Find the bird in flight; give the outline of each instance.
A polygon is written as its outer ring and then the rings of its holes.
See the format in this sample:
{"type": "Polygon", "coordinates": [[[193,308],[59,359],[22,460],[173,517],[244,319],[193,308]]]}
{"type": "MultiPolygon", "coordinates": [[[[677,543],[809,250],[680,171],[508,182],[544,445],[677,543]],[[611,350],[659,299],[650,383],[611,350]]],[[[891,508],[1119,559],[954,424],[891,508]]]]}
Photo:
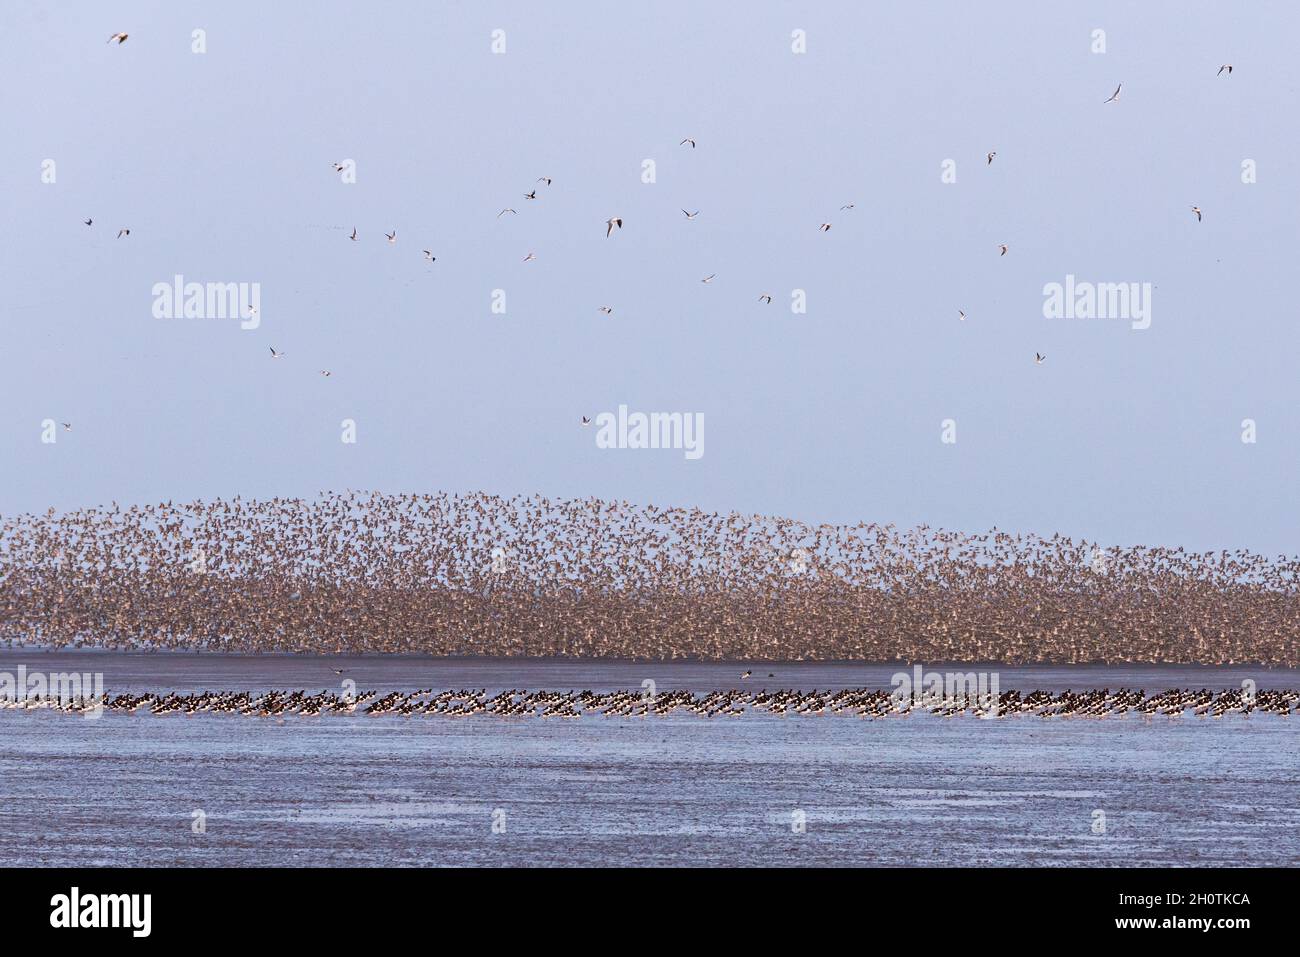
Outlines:
{"type": "Polygon", "coordinates": [[[72,427],[71,423],[64,422],[63,424],[64,431],[68,432],[72,432],[72,427]]]}
{"type": "Polygon", "coordinates": [[[85,225],[90,226],[93,224],[93,218],[88,218],[87,220],[83,221],[85,225]]]}
{"type": "Polygon", "coordinates": [[[1035,365],[1041,365],[1045,360],[1046,356],[1035,352],[1035,365]]]}
{"type": "Polygon", "coordinates": [[[600,306],[599,311],[607,315],[611,315],[613,311],[613,308],[609,306],[600,306]]]}
{"type": "Polygon", "coordinates": [[[351,241],[356,241],[358,240],[356,227],[355,226],[350,236],[351,241]]]}
{"type": "Polygon", "coordinates": [[[607,238],[609,238],[614,228],[616,227],[621,229],[623,224],[622,218],[614,217],[607,220],[607,238]]]}
{"type": "Polygon", "coordinates": [[[281,352],[277,352],[273,347],[269,347],[271,353],[272,359],[279,359],[284,358],[285,354],[281,352]]]}
{"type": "Polygon", "coordinates": [[[752,670],[746,670],[741,676],[742,680],[746,679],[752,676],[752,670]]]}
{"type": "Polygon", "coordinates": [[[431,251],[426,249],[427,250],[422,250],[426,259],[431,262],[436,261],[436,257],[434,257],[431,251]]]}
{"type": "Polygon", "coordinates": [[[512,208],[505,208],[498,214],[498,218],[503,215],[507,213],[516,214],[516,210],[512,208]]]}
{"type": "Polygon", "coordinates": [[[396,230],[394,229],[392,233],[385,233],[387,240],[390,244],[395,244],[396,238],[396,230]]]}
{"type": "Polygon", "coordinates": [[[536,193],[536,188],[527,194],[524,194],[524,198],[531,200],[535,200],[537,198],[536,193]]]}
{"type": "Polygon", "coordinates": [[[1116,89],[1112,95],[1108,99],[1103,102],[1107,103],[1118,100],[1120,96],[1120,91],[1122,87],[1122,83],[1117,85],[1116,89]]]}
{"type": "Polygon", "coordinates": [[[996,151],[992,151],[987,154],[987,161],[986,165],[990,165],[997,154],[996,151]]]}
{"type": "Polygon", "coordinates": [[[1220,67],[1218,72],[1216,76],[1220,75],[1226,71],[1230,76],[1232,73],[1234,67],[1230,64],[1225,64],[1220,67]]]}
{"type": "Polygon", "coordinates": [[[336,675],[342,675],[345,671],[342,669],[332,669],[336,675]]]}
{"type": "Polygon", "coordinates": [[[344,164],[336,162],[332,164],[334,171],[339,172],[343,171],[346,168],[344,164]]]}
{"type": "Polygon", "coordinates": [[[689,137],[682,140],[679,144],[679,146],[689,144],[692,148],[696,148],[696,143],[694,139],[689,137]]]}
{"type": "Polygon", "coordinates": [[[332,374],[332,372],[328,370],[320,370],[320,374],[324,377],[330,377],[332,374]]]}
{"type": "Polygon", "coordinates": [[[591,423],[591,419],[586,416],[582,416],[581,421],[581,425],[586,426],[591,423]]]}
{"type": "Polygon", "coordinates": [[[120,33],[116,33],[111,36],[110,37],[107,42],[111,44],[115,39],[120,46],[123,43],[128,39],[128,34],[124,32],[120,33]]]}
{"type": "Polygon", "coordinates": [[[716,276],[716,274],[710,274],[710,275],[702,279],[701,282],[706,284],[711,283],[716,276]]]}
{"type": "Polygon", "coordinates": [[[828,222],[824,222],[819,226],[820,231],[827,232],[832,228],[832,224],[828,222]]]}
{"type": "Polygon", "coordinates": [[[529,252],[524,259],[523,262],[533,261],[537,258],[533,252],[529,252]]]}
{"type": "Polygon", "coordinates": [[[840,208],[841,211],[855,208],[855,204],[850,203],[842,206],[840,208]]]}
{"type": "Polygon", "coordinates": [[[689,212],[684,209],[680,210],[683,212],[687,220],[692,220],[698,216],[700,211],[698,210],[693,213],[689,212]]]}
{"type": "Polygon", "coordinates": [[[770,304],[772,301],[772,296],[769,294],[763,294],[759,296],[759,301],[761,301],[770,304]]]}
{"type": "Polygon", "coordinates": [[[552,183],[552,178],[544,176],[538,178],[537,182],[542,182],[549,187],[552,183]]]}
{"type": "Polygon", "coordinates": [[[966,315],[963,311],[959,309],[959,321],[963,321],[966,319],[966,315]]]}
{"type": "Polygon", "coordinates": [[[1000,256],[1005,256],[1008,251],[1008,244],[999,244],[1000,252],[1000,256]]]}
{"type": "Polygon", "coordinates": [[[125,235],[126,237],[130,235],[130,228],[123,228],[119,230],[116,238],[121,238],[125,235]]]}
{"type": "Polygon", "coordinates": [[[1198,222],[1202,221],[1202,210],[1197,206],[1194,205],[1190,207],[1196,215],[1198,222]]]}

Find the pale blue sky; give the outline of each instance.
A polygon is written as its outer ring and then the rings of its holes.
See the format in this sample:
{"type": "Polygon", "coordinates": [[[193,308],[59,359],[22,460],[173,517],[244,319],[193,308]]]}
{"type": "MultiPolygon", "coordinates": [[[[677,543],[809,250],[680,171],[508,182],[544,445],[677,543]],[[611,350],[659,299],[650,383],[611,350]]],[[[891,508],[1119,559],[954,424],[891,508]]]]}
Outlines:
{"type": "Polygon", "coordinates": [[[1296,313],[1298,12],[1293,4],[795,3],[706,4],[352,3],[7,3],[0,7],[4,319],[0,353],[0,512],[202,497],[312,495],[320,489],[445,490],[603,497],[830,520],[1061,532],[1100,541],[1298,551],[1296,313]],[[706,453],[600,450],[579,419],[625,404],[634,410],[703,412],[706,453]],[[1065,278],[1154,283],[1153,325],[1042,318],[1042,286],[1065,278]],[[151,286],[178,273],[191,280],[261,282],[262,324],[152,318],[151,286]],[[44,418],[74,423],[53,447],[39,442],[44,418]],[[329,164],[356,159],[358,183],[342,185],[329,164]],[[791,289],[807,290],[808,315],[790,314],[791,289]],[[508,315],[488,312],[493,288],[507,290],[508,315]],[[357,445],[339,442],[341,419],[357,420],[357,445]],[[555,178],[534,203],[522,198],[542,174],[555,178]],[[942,419],[957,420],[957,445],[940,443],[942,419]],[[1258,444],[1239,441],[1245,417],[1258,421],[1258,444]],[[207,54],[190,53],[192,29],[207,30],[207,54]],[[658,183],[640,182],[642,159],[657,160],[658,183]],[[940,183],[940,163],[957,160],[957,184],[940,183]],[[1106,29],[1107,53],[1090,53],[1092,29],[1106,29]],[[807,31],[808,53],[790,53],[793,29],[807,31]],[[1240,182],[1245,158],[1258,162],[1258,184],[1240,182]],[[494,28],[506,30],[507,54],[490,53],[494,28]],[[57,184],[39,180],[45,158],[57,161],[57,184]],[[603,221],[617,214],[626,227],[607,241],[603,221]]]}

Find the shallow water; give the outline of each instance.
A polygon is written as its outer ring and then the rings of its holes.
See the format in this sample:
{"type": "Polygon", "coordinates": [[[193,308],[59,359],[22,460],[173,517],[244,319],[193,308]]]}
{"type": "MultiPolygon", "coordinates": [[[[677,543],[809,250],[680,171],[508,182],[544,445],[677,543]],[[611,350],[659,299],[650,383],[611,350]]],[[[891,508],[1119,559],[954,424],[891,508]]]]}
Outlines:
{"type": "MultiPolygon", "coordinates": [[[[1295,720],[1276,717],[1051,719],[910,718],[868,721],[848,717],[592,718],[286,717],[105,715],[96,720],[46,712],[0,712],[0,859],[11,865],[415,865],[732,864],[1293,865],[1300,860],[1300,757],[1295,720]],[[206,834],[192,832],[193,813],[206,814],[206,834]],[[1105,834],[1093,833],[1098,810],[1105,814],[1105,834]]],[[[744,686],[794,688],[886,687],[902,666],[810,663],[779,665],[357,658],[275,658],[0,651],[0,671],[102,671],[106,691],[338,689],[337,667],[364,689],[409,691],[418,688],[636,689],[648,677],[662,690],[735,688],[746,666],[756,673],[744,686]]],[[[1262,689],[1300,687],[1297,672],[1256,669],[1068,667],[1011,668],[964,665],[935,670],[996,671],[1003,689],[1239,687],[1249,677],[1262,689]]]]}

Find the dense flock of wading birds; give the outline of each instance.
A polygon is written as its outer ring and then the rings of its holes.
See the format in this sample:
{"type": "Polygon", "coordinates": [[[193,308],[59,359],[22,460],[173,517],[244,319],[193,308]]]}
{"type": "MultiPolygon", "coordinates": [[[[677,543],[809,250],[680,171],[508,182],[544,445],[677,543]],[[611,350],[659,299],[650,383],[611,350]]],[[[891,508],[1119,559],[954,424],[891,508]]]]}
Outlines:
{"type": "Polygon", "coordinates": [[[1023,696],[1015,690],[998,694],[951,692],[929,699],[884,690],[852,689],[825,692],[788,690],[746,692],[734,688],[701,695],[682,690],[655,694],[646,691],[582,692],[507,690],[488,698],[486,690],[459,690],[345,694],[323,691],[312,696],[303,691],[164,693],[157,692],[61,698],[53,695],[0,701],[0,709],[43,710],[82,715],[93,712],[188,716],[214,714],[284,718],[288,716],[474,716],[566,718],[589,716],[629,718],[677,715],[711,718],[763,714],[779,716],[842,715],[870,719],[926,714],[944,717],[1003,718],[1017,716],[1092,718],[1135,716],[1200,717],[1248,716],[1255,713],[1289,717],[1300,705],[1300,692],[1292,690],[1246,692],[1173,689],[1148,696],[1141,690],[1035,691],[1023,696]]]}
{"type": "Polygon", "coordinates": [[[1300,663],[1300,558],[1142,546],[1105,549],[1058,535],[973,534],[875,524],[811,525],[788,519],[599,500],[447,493],[394,495],[348,491],[307,500],[279,498],[95,508],[6,518],[0,525],[0,642],[138,650],[347,653],[728,660],[845,660],[926,662],[1250,664],[1293,667],[1300,663]]]}
{"type": "MultiPolygon", "coordinates": [[[[554,178],[548,175],[538,177],[531,189],[521,197],[530,202],[540,201],[539,190],[552,185],[554,178]]],[[[614,215],[604,221],[605,237],[610,238],[625,225],[622,215],[614,215]]],[[[120,46],[129,38],[129,33],[119,32],[109,36],[108,43],[120,46]]],[[[689,136],[682,139],[678,145],[680,149],[693,150],[698,147],[695,137],[689,136]]],[[[1122,83],[1103,101],[1103,105],[1120,102],[1122,83]]],[[[383,234],[388,245],[396,245],[399,231],[395,227],[383,234]]],[[[514,206],[505,206],[496,214],[496,218],[519,215],[514,206]]],[[[287,353],[268,345],[270,359],[277,360],[285,358],[287,353]]],[[[437,257],[431,249],[421,249],[423,260],[432,264],[437,261],[437,257]]],[[[685,221],[694,221],[700,216],[701,210],[690,211],[681,209],[685,221]]],[[[1232,64],[1221,64],[1216,76],[1231,76],[1233,68],[1232,64]]],[[[829,233],[834,223],[823,219],[817,226],[819,233],[829,233]]],[[[770,305],[773,301],[772,294],[760,291],[756,301],[770,305]]],[[[1190,208],[1198,223],[1203,220],[1203,212],[1199,206],[1191,204],[1190,208]]],[[[346,163],[335,162],[330,165],[337,175],[348,169],[346,163]]],[[[1008,243],[996,243],[999,257],[1007,255],[1010,247],[1008,243]]],[[[615,310],[612,305],[600,305],[597,310],[607,316],[612,316],[615,310]]],[[[521,260],[525,263],[537,261],[539,257],[531,249],[521,260]]],[[[991,166],[998,154],[995,149],[986,153],[986,166],[991,166]]],[[[354,243],[362,240],[355,225],[347,238],[354,243]]],[[[1036,351],[1033,358],[1034,365],[1042,365],[1048,357],[1036,351]]],[[[839,207],[840,213],[856,209],[856,203],[849,202],[839,207]]],[[[117,239],[130,236],[131,229],[123,226],[117,233],[117,239]]],[[[718,277],[713,273],[701,278],[701,283],[710,284],[718,277]]],[[[963,321],[968,317],[964,310],[957,309],[957,318],[963,321]]],[[[318,373],[327,379],[333,375],[332,371],[322,369],[318,373]]],[[[581,416],[580,421],[583,426],[590,423],[589,416],[581,416]]],[[[93,226],[93,216],[83,221],[86,226],[93,226]]]]}

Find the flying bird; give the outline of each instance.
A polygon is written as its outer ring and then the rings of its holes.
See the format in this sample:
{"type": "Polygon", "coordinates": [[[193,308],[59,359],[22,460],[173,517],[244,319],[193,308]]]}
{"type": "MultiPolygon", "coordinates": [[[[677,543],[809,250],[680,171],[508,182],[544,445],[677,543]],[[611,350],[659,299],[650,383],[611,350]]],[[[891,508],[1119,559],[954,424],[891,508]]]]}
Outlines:
{"type": "Polygon", "coordinates": [[[689,137],[682,140],[679,144],[679,146],[689,144],[691,148],[695,148],[696,144],[694,139],[689,137]]]}
{"type": "Polygon", "coordinates": [[[529,252],[524,259],[523,262],[533,261],[537,258],[533,252],[529,252]]]}
{"type": "Polygon", "coordinates": [[[1120,96],[1120,91],[1122,87],[1122,83],[1117,85],[1116,89],[1112,95],[1108,99],[1103,102],[1107,103],[1118,100],[1120,96]]]}
{"type": "Polygon", "coordinates": [[[1216,76],[1220,75],[1226,71],[1230,76],[1232,73],[1234,67],[1230,64],[1225,64],[1220,67],[1218,72],[1216,76]]]}
{"type": "Polygon", "coordinates": [[[116,238],[122,238],[122,236],[130,236],[130,228],[123,228],[119,230],[116,238]]]}
{"type": "Polygon", "coordinates": [[[687,220],[692,220],[698,216],[700,211],[698,210],[693,213],[689,212],[684,209],[680,210],[683,212],[687,220]]]}
{"type": "Polygon", "coordinates": [[[700,281],[703,283],[711,283],[717,274],[711,274],[700,281]]]}
{"type": "Polygon", "coordinates": [[[320,370],[320,374],[324,377],[330,377],[332,374],[332,372],[328,370],[320,370]]]}
{"type": "Polygon", "coordinates": [[[850,203],[842,206],[840,208],[841,211],[855,208],[855,204],[850,203]]]}
{"type": "Polygon", "coordinates": [[[72,427],[71,423],[64,422],[63,424],[64,431],[68,432],[72,432],[72,427]]]}
{"type": "Polygon", "coordinates": [[[272,359],[279,359],[284,358],[285,354],[281,352],[277,352],[273,347],[269,347],[271,353],[272,359]]]}
{"type": "Polygon", "coordinates": [[[1190,207],[1196,215],[1198,222],[1202,221],[1202,210],[1197,206],[1194,205],[1190,207]]]}
{"type": "Polygon", "coordinates": [[[607,315],[611,315],[613,311],[613,308],[609,306],[599,306],[599,311],[607,315]]]}
{"type": "Polygon", "coordinates": [[[436,257],[432,255],[431,251],[426,249],[422,251],[425,257],[428,261],[432,262],[436,261],[436,257]]]}
{"type": "Polygon", "coordinates": [[[516,210],[512,208],[505,208],[498,213],[498,218],[503,215],[507,213],[516,214],[516,210]]]}
{"type": "Polygon", "coordinates": [[[357,236],[357,231],[355,226],[349,238],[353,241],[357,241],[358,237],[357,236]]]}
{"type": "Polygon", "coordinates": [[[742,680],[746,679],[752,676],[752,670],[746,670],[741,676],[742,680]]]}
{"type": "Polygon", "coordinates": [[[396,229],[391,233],[385,233],[387,240],[391,244],[395,244],[396,238],[396,229]]]}
{"type": "Polygon", "coordinates": [[[769,294],[764,294],[757,298],[761,301],[770,304],[772,301],[772,296],[769,294]]]}
{"type": "Polygon", "coordinates": [[[607,220],[607,238],[609,238],[614,228],[616,227],[621,229],[623,224],[622,218],[614,217],[607,220]]]}
{"type": "Polygon", "coordinates": [[[1000,252],[1000,256],[1005,256],[1008,251],[1008,244],[999,244],[1000,252]]]}
{"type": "Polygon", "coordinates": [[[544,176],[543,177],[539,177],[537,181],[545,183],[548,186],[552,184],[552,178],[544,176]]]}
{"type": "Polygon", "coordinates": [[[524,198],[531,200],[535,200],[537,198],[536,193],[536,188],[527,194],[524,194],[524,198]]]}
{"type": "Polygon", "coordinates": [[[824,222],[819,226],[820,231],[827,232],[832,228],[832,224],[828,222],[824,222]]]}
{"type": "Polygon", "coordinates": [[[93,224],[93,218],[88,218],[87,220],[83,221],[85,225],[90,226],[93,224]]]}
{"type": "Polygon", "coordinates": [[[966,315],[963,311],[959,309],[959,321],[963,321],[966,319],[966,315]]]}
{"type": "Polygon", "coordinates": [[[1045,360],[1046,356],[1036,352],[1034,361],[1036,365],[1041,365],[1045,360]]]}
{"type": "Polygon", "coordinates": [[[332,164],[334,171],[339,172],[343,171],[346,168],[344,164],[336,162],[332,164]]]}
{"type": "Polygon", "coordinates": [[[992,151],[987,154],[987,161],[986,165],[990,165],[997,154],[996,151],[992,151]]]}
{"type": "Polygon", "coordinates": [[[591,419],[586,416],[582,416],[581,421],[581,425],[586,426],[591,423],[591,419]]]}
{"type": "Polygon", "coordinates": [[[128,39],[128,34],[123,32],[121,33],[116,33],[111,36],[110,37],[107,42],[111,44],[115,39],[120,46],[123,43],[128,39]]]}

